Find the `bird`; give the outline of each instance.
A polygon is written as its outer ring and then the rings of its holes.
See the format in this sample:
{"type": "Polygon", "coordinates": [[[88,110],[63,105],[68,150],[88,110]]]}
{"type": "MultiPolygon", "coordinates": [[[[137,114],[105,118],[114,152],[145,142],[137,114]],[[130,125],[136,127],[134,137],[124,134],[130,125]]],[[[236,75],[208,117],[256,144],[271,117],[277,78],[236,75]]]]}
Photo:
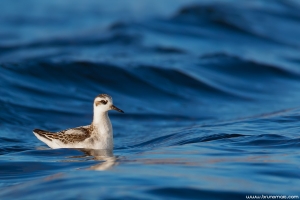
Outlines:
{"type": "Polygon", "coordinates": [[[95,97],[93,105],[93,120],[90,125],[82,126],[68,129],[57,132],[52,132],[39,129],[34,129],[33,132],[36,137],[43,142],[53,149],[66,148],[73,148],[96,149],[103,149],[112,150],[114,145],[113,140],[113,130],[111,122],[108,116],[108,110],[115,110],[119,112],[124,113],[124,111],[113,105],[113,101],[112,97],[106,94],[101,94],[95,97]]]}

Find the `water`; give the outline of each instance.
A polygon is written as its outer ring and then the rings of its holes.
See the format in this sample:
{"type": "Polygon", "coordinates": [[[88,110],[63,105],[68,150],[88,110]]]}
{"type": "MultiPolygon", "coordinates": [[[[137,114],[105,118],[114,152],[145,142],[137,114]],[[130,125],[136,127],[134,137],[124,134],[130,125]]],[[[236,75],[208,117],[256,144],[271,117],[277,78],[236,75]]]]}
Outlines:
{"type": "Polygon", "coordinates": [[[0,165],[0,199],[9,199],[115,199],[246,199],[246,195],[300,195],[300,156],[299,152],[300,144],[299,132],[300,122],[300,53],[300,5],[298,1],[154,1],[82,1],[46,1],[29,0],[25,2],[2,0],[0,16],[0,165]],[[55,131],[91,123],[93,98],[100,93],[110,94],[114,99],[115,105],[124,110],[125,114],[110,111],[110,115],[114,130],[115,146],[114,155],[104,152],[84,152],[74,149],[50,149],[31,134],[34,127],[55,131]]]}

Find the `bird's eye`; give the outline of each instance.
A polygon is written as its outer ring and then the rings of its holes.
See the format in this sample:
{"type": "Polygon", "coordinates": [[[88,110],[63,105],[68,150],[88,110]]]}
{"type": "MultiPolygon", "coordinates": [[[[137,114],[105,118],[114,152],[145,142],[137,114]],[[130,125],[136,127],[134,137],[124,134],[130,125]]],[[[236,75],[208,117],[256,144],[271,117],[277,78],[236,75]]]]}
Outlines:
{"type": "Polygon", "coordinates": [[[101,100],[101,103],[105,105],[106,103],[107,105],[107,101],[103,100],[101,100]]]}

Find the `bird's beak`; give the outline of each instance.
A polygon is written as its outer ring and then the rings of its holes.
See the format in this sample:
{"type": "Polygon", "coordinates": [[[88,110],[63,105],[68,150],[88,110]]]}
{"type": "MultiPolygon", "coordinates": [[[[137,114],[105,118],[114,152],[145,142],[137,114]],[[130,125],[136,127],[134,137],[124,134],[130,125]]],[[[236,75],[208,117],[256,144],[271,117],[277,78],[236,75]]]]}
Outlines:
{"type": "Polygon", "coordinates": [[[112,109],[122,113],[123,113],[125,112],[115,106],[113,105],[112,104],[111,109],[112,109]]]}

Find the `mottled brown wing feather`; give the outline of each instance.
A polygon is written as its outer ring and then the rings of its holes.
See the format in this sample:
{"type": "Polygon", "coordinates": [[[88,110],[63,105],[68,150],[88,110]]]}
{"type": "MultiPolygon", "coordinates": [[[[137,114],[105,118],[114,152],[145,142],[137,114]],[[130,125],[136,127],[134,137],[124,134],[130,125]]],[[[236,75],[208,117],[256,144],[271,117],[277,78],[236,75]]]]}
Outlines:
{"type": "Polygon", "coordinates": [[[79,127],[77,128],[64,130],[57,133],[50,132],[39,129],[34,129],[34,132],[38,134],[40,136],[46,138],[46,139],[51,141],[54,139],[58,140],[64,143],[65,144],[71,143],[75,143],[83,141],[89,137],[90,137],[91,133],[91,130],[88,128],[83,127],[79,127]],[[66,135],[66,132],[70,132],[68,133],[66,135]],[[73,134],[71,133],[74,132],[73,134]]]}
{"type": "Polygon", "coordinates": [[[44,130],[38,129],[34,129],[33,132],[37,134],[42,137],[43,137],[48,140],[52,141],[52,139],[47,137],[47,135],[46,134],[50,132],[44,130]]]}

